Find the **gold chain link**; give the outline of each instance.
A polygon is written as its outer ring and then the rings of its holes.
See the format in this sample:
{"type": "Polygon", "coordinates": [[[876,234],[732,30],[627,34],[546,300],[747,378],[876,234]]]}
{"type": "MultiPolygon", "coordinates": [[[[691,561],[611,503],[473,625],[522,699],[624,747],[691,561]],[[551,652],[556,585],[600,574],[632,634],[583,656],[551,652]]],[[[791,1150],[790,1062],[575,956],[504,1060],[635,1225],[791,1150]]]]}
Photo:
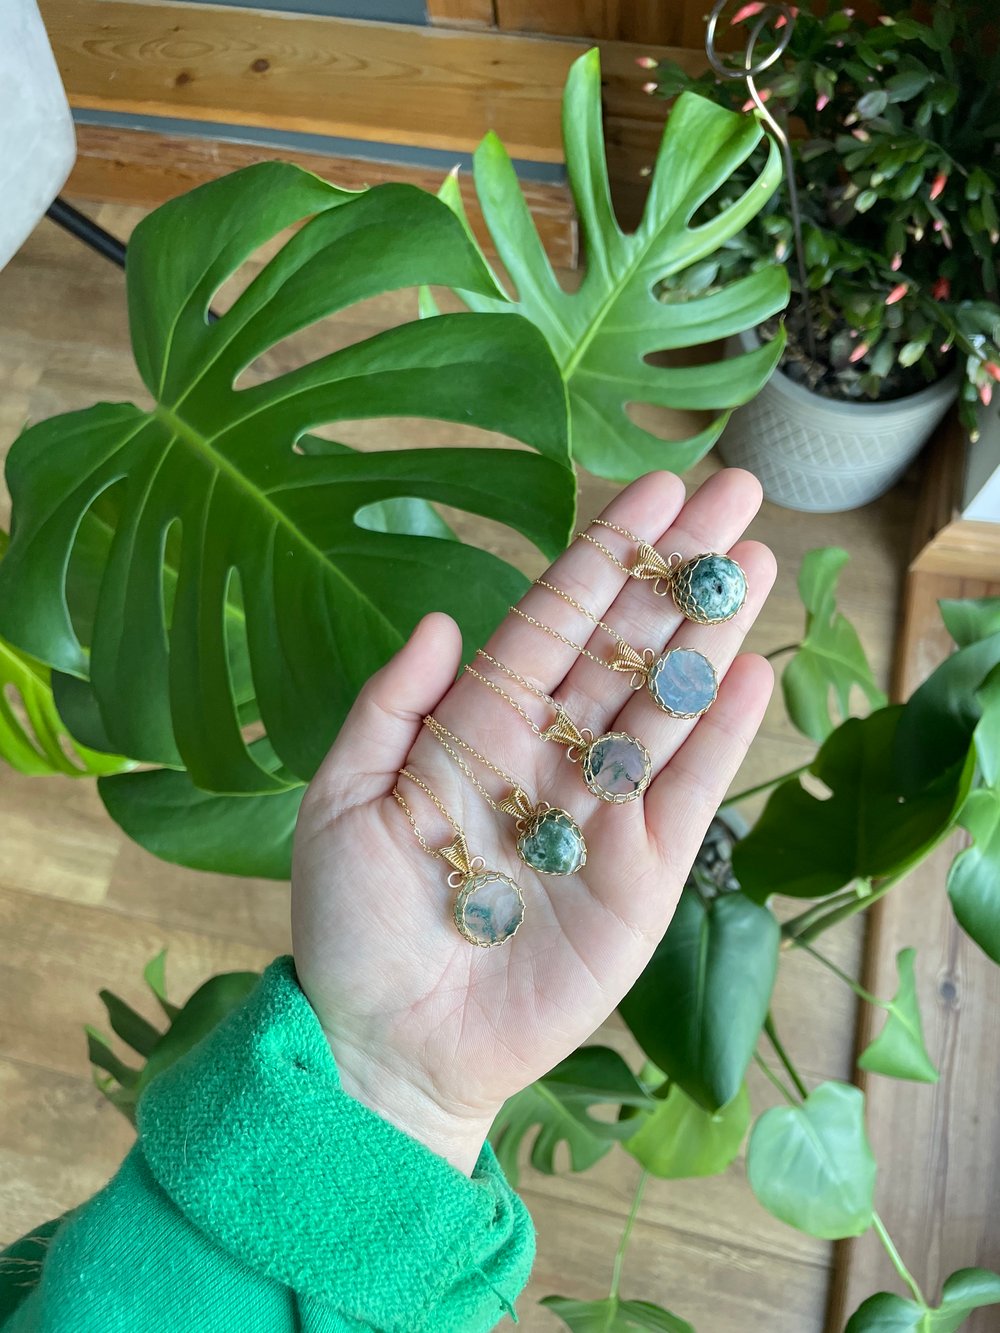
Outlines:
{"type": "Polygon", "coordinates": [[[434,716],[429,715],[423,719],[424,724],[494,811],[500,811],[499,803],[493,798],[466,762],[455,750],[449,742],[459,746],[489,769],[511,788],[523,790],[523,785],[460,737],[446,728],[434,716]]]}
{"type": "MultiPolygon", "coordinates": [[[[400,770],[399,776],[407,778],[424,791],[451,826],[457,838],[464,837],[464,832],[437,796],[426,783],[407,768],[400,770]]],[[[392,794],[404,812],[422,849],[429,855],[437,859],[443,859],[440,851],[431,847],[419,828],[409,805],[399,790],[398,786],[394,786],[392,794]]]]}
{"type": "MultiPolygon", "coordinates": [[[[639,579],[645,576],[634,566],[628,566],[605,545],[587,532],[580,531],[576,536],[587,541],[601,551],[617,568],[631,577],[639,579]]],[[[600,518],[592,519],[592,524],[618,533],[635,544],[638,551],[642,548],[651,548],[655,551],[652,543],[647,543],[625,527],[611,523],[600,518]]],[[[663,559],[668,566],[679,564],[684,560],[681,553],[675,551],[663,559]]]]}

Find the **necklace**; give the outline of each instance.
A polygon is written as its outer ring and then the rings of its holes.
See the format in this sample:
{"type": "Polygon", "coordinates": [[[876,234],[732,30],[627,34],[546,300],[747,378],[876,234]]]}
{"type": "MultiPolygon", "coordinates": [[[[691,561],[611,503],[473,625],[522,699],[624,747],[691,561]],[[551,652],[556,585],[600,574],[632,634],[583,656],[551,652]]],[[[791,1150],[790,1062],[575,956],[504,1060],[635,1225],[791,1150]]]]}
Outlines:
{"type": "Polygon", "coordinates": [[[618,568],[634,579],[653,581],[653,592],[661,597],[670,592],[679,611],[689,620],[702,624],[718,624],[731,619],[743,606],[747,593],[746,575],[741,566],[730,557],[716,553],[702,553],[686,560],[678,551],[664,557],[649,543],[642,540],[629,530],[601,519],[594,519],[593,524],[620,534],[636,544],[636,560],[631,566],[624,563],[605,545],[586,531],[576,534],[597,548],[618,568]]]}
{"type": "Polygon", "coordinates": [[[504,943],[514,935],[523,921],[524,901],[520,890],[513,880],[501,872],[487,869],[481,856],[470,857],[465,833],[430,787],[405,767],[398,776],[406,778],[422,789],[451,826],[456,836],[443,848],[432,848],[422,833],[408,804],[396,785],[393,789],[393,796],[404,812],[422,849],[431,857],[444,860],[454,868],[447,877],[448,886],[458,891],[453,911],[456,927],[465,939],[478,947],[489,948],[504,943]]]}
{"type": "Polygon", "coordinates": [[[616,643],[615,653],[609,661],[599,657],[546,624],[515,607],[512,611],[610,671],[630,673],[630,685],[635,691],[645,685],[653,701],[662,711],[675,718],[692,719],[701,716],[715,700],[718,690],[718,679],[714,667],[704,655],[691,648],[681,647],[665,650],[658,657],[650,647],[639,652],[624,640],[614,629],[561,589],[543,579],[538,579],[535,584],[556,594],[606,632],[616,643]]]}
{"type": "Polygon", "coordinates": [[[542,874],[572,875],[584,867],[587,857],[586,843],[580,827],[567,811],[544,802],[533,802],[520,783],[431,716],[424,717],[424,724],[494,811],[513,817],[518,834],[516,847],[519,857],[526,865],[542,874]],[[511,788],[510,794],[498,803],[455,748],[460,747],[490,770],[511,788]]]}
{"type": "Polygon", "coordinates": [[[596,737],[590,729],[578,727],[563,706],[545,692],[482,648],[477,654],[554,710],[556,719],[546,728],[540,728],[524,707],[497,683],[469,664],[465,671],[496,693],[518,713],[538,738],[565,746],[568,760],[580,764],[583,781],[593,795],[609,803],[622,804],[639,798],[649,785],[652,768],[649,752],[643,742],[623,731],[608,732],[596,737]]]}

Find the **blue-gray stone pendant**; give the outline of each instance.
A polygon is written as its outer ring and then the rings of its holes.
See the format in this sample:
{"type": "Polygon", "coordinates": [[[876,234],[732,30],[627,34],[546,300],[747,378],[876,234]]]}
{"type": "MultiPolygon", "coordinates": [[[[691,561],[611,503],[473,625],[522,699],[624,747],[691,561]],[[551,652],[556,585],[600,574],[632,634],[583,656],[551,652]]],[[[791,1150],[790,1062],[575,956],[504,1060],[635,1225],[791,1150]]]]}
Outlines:
{"type": "Polygon", "coordinates": [[[537,807],[529,819],[519,824],[520,833],[517,843],[517,852],[523,862],[540,873],[563,876],[575,874],[585,865],[587,857],[586,843],[581,829],[565,810],[543,805],[537,807]]]}
{"type": "Polygon", "coordinates": [[[718,689],[717,675],[710,661],[694,649],[679,647],[663,652],[648,670],[647,684],[652,700],[665,712],[675,718],[694,718],[703,714],[715,700],[718,689]]]}
{"type": "Polygon", "coordinates": [[[472,944],[485,948],[491,948],[504,943],[514,935],[524,918],[524,900],[518,887],[508,876],[496,871],[482,871],[463,878],[454,908],[454,919],[459,932],[472,944]]]}
{"type": "Polygon", "coordinates": [[[729,557],[719,554],[705,553],[682,562],[673,572],[670,581],[672,596],[679,610],[688,619],[701,624],[717,624],[731,619],[743,606],[747,592],[746,576],[740,565],[729,557]]]}

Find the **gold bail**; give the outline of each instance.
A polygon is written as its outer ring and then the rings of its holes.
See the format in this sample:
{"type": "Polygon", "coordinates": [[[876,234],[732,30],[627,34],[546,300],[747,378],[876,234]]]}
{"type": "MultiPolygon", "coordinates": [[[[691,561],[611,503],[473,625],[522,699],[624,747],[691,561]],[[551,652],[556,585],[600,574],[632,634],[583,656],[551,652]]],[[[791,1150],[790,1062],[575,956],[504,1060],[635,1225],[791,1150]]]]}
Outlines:
{"type": "Polygon", "coordinates": [[[439,855],[457,870],[463,878],[470,876],[474,873],[465,836],[462,832],[458,832],[451,843],[440,849],[439,855]]]}
{"type": "Polygon", "coordinates": [[[629,644],[620,642],[617,646],[609,665],[612,670],[633,675],[641,675],[644,679],[648,673],[650,663],[647,655],[641,654],[629,644]]]}
{"type": "Polygon", "coordinates": [[[535,813],[535,808],[525,792],[516,785],[506,798],[498,804],[499,812],[513,816],[518,820],[530,819],[535,813]]]}
{"type": "Polygon", "coordinates": [[[542,733],[542,738],[546,740],[553,740],[560,744],[573,748],[579,747],[585,748],[587,743],[585,738],[572,720],[561,706],[557,705],[556,717],[552,724],[542,733]]]}
{"type": "Polygon", "coordinates": [[[637,558],[630,570],[631,575],[637,579],[652,580],[664,579],[669,583],[675,575],[676,561],[673,565],[666,559],[650,544],[641,541],[637,548],[637,558]]]}

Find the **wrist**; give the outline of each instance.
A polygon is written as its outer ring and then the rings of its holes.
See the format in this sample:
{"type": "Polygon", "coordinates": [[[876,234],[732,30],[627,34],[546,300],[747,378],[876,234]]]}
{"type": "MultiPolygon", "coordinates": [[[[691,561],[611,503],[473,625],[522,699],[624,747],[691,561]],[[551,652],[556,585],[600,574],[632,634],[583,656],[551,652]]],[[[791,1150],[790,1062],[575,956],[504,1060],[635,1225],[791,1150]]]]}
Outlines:
{"type": "Polygon", "coordinates": [[[464,1175],[471,1176],[495,1116],[472,1108],[445,1106],[432,1089],[422,1087],[412,1078],[401,1075],[323,1029],[335,1060],[344,1092],[454,1166],[464,1175]]]}

